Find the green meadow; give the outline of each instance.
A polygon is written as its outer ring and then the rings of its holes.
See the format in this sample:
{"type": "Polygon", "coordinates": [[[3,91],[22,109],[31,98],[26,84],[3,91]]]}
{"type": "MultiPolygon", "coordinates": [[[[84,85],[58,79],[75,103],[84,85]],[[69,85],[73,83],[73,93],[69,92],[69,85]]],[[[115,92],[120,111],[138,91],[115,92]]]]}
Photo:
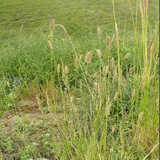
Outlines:
{"type": "Polygon", "coordinates": [[[19,0],[0,0],[0,160],[159,160],[159,154],[159,53],[159,0],[142,0],[62,0],[58,1],[54,0],[29,0],[25,1],[19,0]]]}

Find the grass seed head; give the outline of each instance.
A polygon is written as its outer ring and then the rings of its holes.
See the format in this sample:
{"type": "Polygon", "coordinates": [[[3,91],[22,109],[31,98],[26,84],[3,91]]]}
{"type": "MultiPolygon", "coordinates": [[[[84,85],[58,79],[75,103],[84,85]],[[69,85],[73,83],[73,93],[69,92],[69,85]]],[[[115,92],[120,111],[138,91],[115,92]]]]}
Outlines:
{"type": "Polygon", "coordinates": [[[102,32],[99,26],[97,29],[97,33],[99,37],[102,35],[102,32]]]}
{"type": "Polygon", "coordinates": [[[70,97],[70,102],[73,103],[73,97],[70,97]]]}
{"type": "Polygon", "coordinates": [[[78,65],[78,57],[76,57],[75,60],[75,66],[77,69],[78,65]]]}
{"type": "Polygon", "coordinates": [[[85,61],[87,64],[91,63],[92,55],[93,54],[92,51],[89,51],[86,56],[85,59],[85,61]]]}
{"type": "Polygon", "coordinates": [[[135,67],[134,65],[133,68],[132,66],[129,70],[129,73],[132,73],[134,71],[135,67]]]}
{"type": "Polygon", "coordinates": [[[124,57],[125,61],[126,60],[131,56],[131,53],[127,53],[124,57]]]}
{"type": "Polygon", "coordinates": [[[51,51],[52,49],[52,45],[50,41],[51,40],[48,40],[48,44],[51,51]]]}
{"type": "Polygon", "coordinates": [[[110,36],[108,36],[107,39],[107,45],[109,51],[110,49],[110,43],[111,45],[110,40],[110,36]]]}
{"type": "Polygon", "coordinates": [[[113,44],[115,39],[115,34],[114,34],[111,41],[111,44],[113,44]]]}
{"type": "Polygon", "coordinates": [[[135,97],[135,89],[133,89],[132,93],[132,97],[135,97]]]}
{"type": "Polygon", "coordinates": [[[115,94],[114,99],[114,101],[117,101],[118,97],[118,90],[115,94]]]}
{"type": "Polygon", "coordinates": [[[115,126],[113,126],[112,128],[112,132],[113,134],[115,130],[115,126]]]}
{"type": "Polygon", "coordinates": [[[65,66],[65,70],[64,68],[65,74],[67,74],[69,73],[69,69],[68,66],[65,66]]]}
{"type": "Polygon", "coordinates": [[[100,59],[102,56],[102,54],[100,50],[99,49],[95,50],[97,51],[97,54],[100,59]]]}
{"type": "Polygon", "coordinates": [[[143,113],[142,111],[139,115],[138,120],[139,123],[142,119],[143,113]]]}
{"type": "Polygon", "coordinates": [[[156,101],[157,105],[159,105],[159,98],[157,98],[156,101]]]}
{"type": "Polygon", "coordinates": [[[108,65],[104,67],[103,68],[103,76],[106,76],[109,72],[109,66],[108,65]]]}
{"type": "Polygon", "coordinates": [[[112,105],[111,101],[106,108],[105,112],[107,116],[110,114],[110,109],[112,105]]]}
{"type": "Polygon", "coordinates": [[[8,88],[10,88],[10,84],[7,80],[7,84],[8,88]]]}
{"type": "Polygon", "coordinates": [[[110,67],[112,68],[114,65],[114,58],[112,58],[110,62],[110,67]]]}
{"type": "Polygon", "coordinates": [[[117,22],[115,22],[115,26],[117,39],[119,39],[119,37],[118,32],[119,34],[118,29],[117,22]]]}
{"type": "Polygon", "coordinates": [[[60,64],[58,64],[57,67],[57,73],[60,73],[60,64]]]}
{"type": "Polygon", "coordinates": [[[50,24],[50,29],[53,30],[55,25],[55,20],[53,19],[50,24]]]}
{"type": "Polygon", "coordinates": [[[155,34],[151,41],[148,49],[148,53],[152,52],[153,47],[153,43],[156,37],[156,36],[155,34]]]}
{"type": "Polygon", "coordinates": [[[110,46],[110,36],[107,36],[106,42],[107,46],[110,46]]]}

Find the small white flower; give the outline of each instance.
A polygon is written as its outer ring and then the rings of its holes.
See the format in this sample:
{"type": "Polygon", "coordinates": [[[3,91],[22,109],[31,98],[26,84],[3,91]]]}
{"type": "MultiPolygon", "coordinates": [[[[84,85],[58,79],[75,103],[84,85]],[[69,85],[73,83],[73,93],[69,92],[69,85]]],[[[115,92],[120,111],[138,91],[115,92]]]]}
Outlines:
{"type": "Polygon", "coordinates": [[[40,144],[36,143],[33,142],[32,144],[35,146],[38,146],[40,144]]]}
{"type": "Polygon", "coordinates": [[[50,136],[48,132],[47,134],[44,134],[49,137],[50,136]]]}

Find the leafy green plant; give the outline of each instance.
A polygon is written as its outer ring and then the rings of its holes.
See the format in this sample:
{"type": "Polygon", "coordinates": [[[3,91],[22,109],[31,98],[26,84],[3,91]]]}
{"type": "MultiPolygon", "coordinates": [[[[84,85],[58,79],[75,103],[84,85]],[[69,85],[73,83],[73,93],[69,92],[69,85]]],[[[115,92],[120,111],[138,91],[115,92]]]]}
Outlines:
{"type": "Polygon", "coordinates": [[[37,150],[35,145],[34,147],[34,144],[27,144],[23,149],[19,149],[20,159],[25,160],[35,158],[38,156],[37,150]]]}
{"type": "Polygon", "coordinates": [[[13,142],[9,136],[3,135],[0,140],[0,146],[1,150],[3,150],[5,152],[12,153],[14,151],[13,146],[13,142]]]}

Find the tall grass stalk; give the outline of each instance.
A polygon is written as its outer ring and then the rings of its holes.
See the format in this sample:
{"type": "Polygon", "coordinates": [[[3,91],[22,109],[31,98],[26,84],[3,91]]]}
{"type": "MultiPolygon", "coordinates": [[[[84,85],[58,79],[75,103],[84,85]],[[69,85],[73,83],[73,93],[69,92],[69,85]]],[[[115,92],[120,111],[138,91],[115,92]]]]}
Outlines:
{"type": "MultiPolygon", "coordinates": [[[[112,0],[113,11],[115,26],[116,36],[117,48],[118,62],[118,82],[117,91],[118,89],[117,95],[118,93],[117,97],[120,96],[121,96],[121,84],[120,86],[121,82],[121,77],[122,71],[121,73],[120,58],[120,54],[119,43],[119,39],[118,26],[117,25],[115,11],[114,0],[112,0]]],[[[117,100],[117,123],[119,126],[119,112],[118,114],[119,108],[119,97],[117,100]]]]}

